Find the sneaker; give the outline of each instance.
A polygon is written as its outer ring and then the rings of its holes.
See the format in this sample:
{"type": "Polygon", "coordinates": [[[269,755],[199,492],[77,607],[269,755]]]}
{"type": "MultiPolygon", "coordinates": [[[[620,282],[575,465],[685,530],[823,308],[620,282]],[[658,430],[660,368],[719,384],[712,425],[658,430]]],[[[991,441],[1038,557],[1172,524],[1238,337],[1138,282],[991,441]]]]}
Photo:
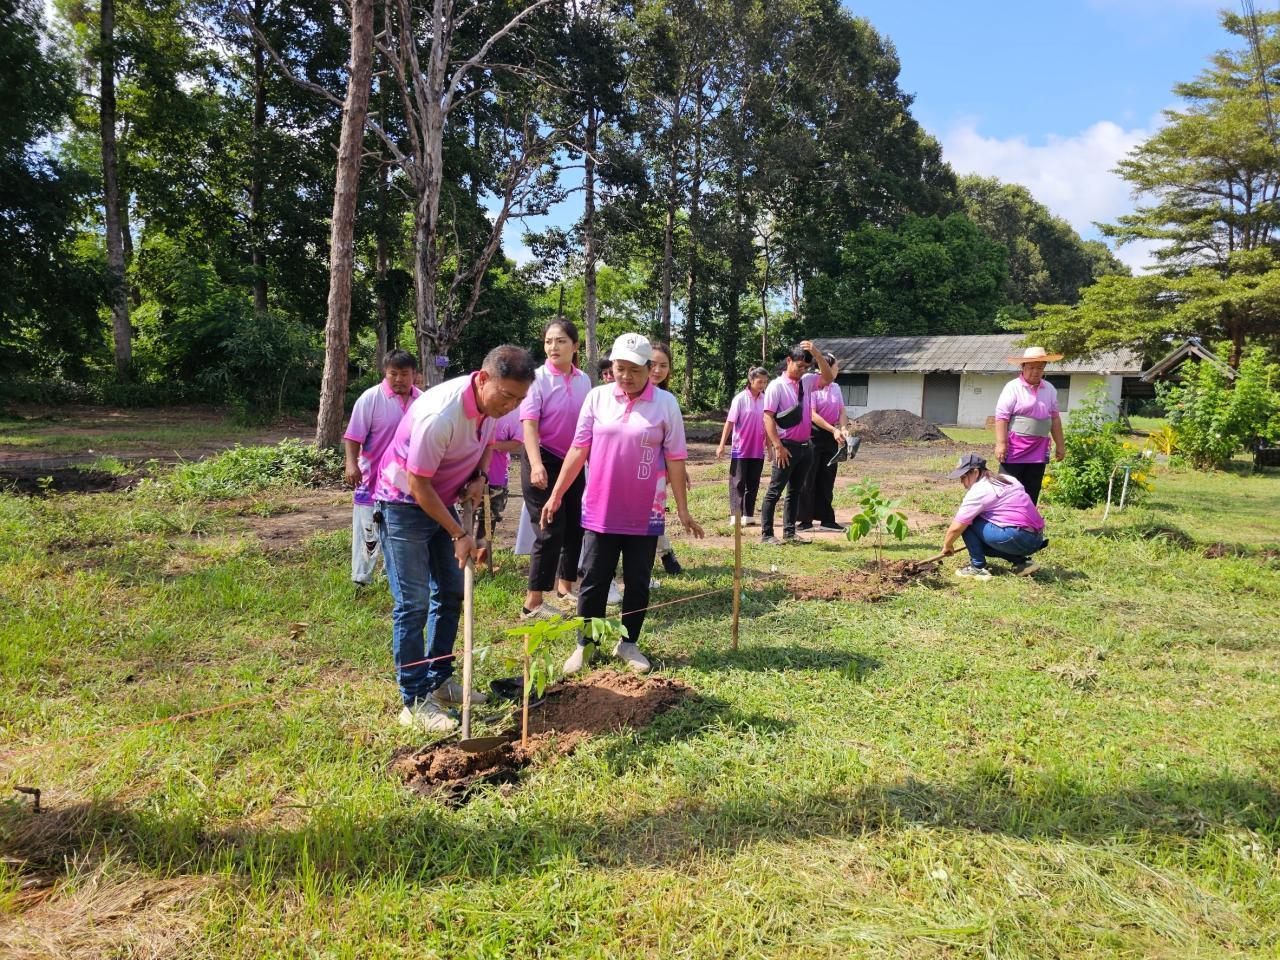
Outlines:
{"type": "Polygon", "coordinates": [[[650,662],[640,651],[637,645],[626,641],[619,641],[613,651],[613,656],[623,661],[629,669],[636,673],[643,674],[648,672],[651,668],[650,662]]]}
{"type": "Polygon", "coordinates": [[[985,567],[974,567],[971,565],[966,565],[957,569],[954,573],[959,577],[985,581],[991,579],[992,575],[985,567]]]}
{"type": "MultiPolygon", "coordinates": [[[[460,705],[463,700],[463,689],[461,685],[456,679],[452,677],[432,692],[432,698],[441,705],[460,705]]],[[[471,695],[471,704],[484,704],[488,698],[486,694],[473,688],[471,695]]]]}
{"type": "Polygon", "coordinates": [[[399,725],[409,728],[420,728],[428,732],[449,732],[457,728],[458,724],[446,710],[432,699],[427,699],[414,702],[413,707],[405,706],[399,716],[399,725]]]}
{"type": "Polygon", "coordinates": [[[1012,571],[1015,575],[1022,576],[1029,576],[1035,573],[1042,568],[1039,564],[1028,558],[1020,562],[1013,565],[1012,571]]]}
{"type": "Polygon", "coordinates": [[[545,602],[534,609],[530,610],[522,606],[520,616],[520,620],[525,621],[530,621],[542,619],[550,619],[555,616],[562,615],[557,611],[554,610],[545,602]]]}
{"type": "Polygon", "coordinates": [[[583,668],[585,664],[586,654],[586,647],[583,645],[577,645],[562,666],[562,674],[567,676],[579,673],[583,668]]]}
{"type": "Polygon", "coordinates": [[[683,574],[683,569],[672,550],[661,554],[661,559],[662,565],[666,573],[671,576],[677,576],[683,574]]]}
{"type": "Polygon", "coordinates": [[[797,525],[796,529],[799,531],[803,531],[807,532],[811,531],[815,529],[812,523],[802,523],[797,525]]]}
{"type": "Polygon", "coordinates": [[[753,515],[748,515],[743,518],[743,526],[759,526],[759,521],[757,517],[753,515]]]}
{"type": "Polygon", "coordinates": [[[810,539],[797,536],[798,535],[785,535],[784,533],[783,543],[787,545],[807,545],[813,543],[810,539]]]}
{"type": "Polygon", "coordinates": [[[778,546],[782,546],[784,541],[771,534],[763,537],[761,541],[761,545],[778,546]]]}
{"type": "Polygon", "coordinates": [[[622,601],[622,594],[617,585],[616,581],[611,581],[609,588],[607,602],[610,605],[619,605],[622,601]]]}
{"type": "Polygon", "coordinates": [[[728,519],[728,523],[730,527],[736,526],[737,519],[736,515],[731,515],[728,519]]]}
{"type": "Polygon", "coordinates": [[[661,582],[655,578],[651,578],[650,583],[650,590],[658,590],[661,586],[661,582]]]}
{"type": "Polygon", "coordinates": [[[846,528],[844,525],[837,523],[824,523],[815,529],[821,532],[842,533],[846,532],[846,528]]]}
{"type": "Polygon", "coordinates": [[[572,591],[566,592],[561,592],[557,591],[555,594],[555,604],[563,608],[576,611],[578,601],[578,597],[577,593],[572,591]]]}

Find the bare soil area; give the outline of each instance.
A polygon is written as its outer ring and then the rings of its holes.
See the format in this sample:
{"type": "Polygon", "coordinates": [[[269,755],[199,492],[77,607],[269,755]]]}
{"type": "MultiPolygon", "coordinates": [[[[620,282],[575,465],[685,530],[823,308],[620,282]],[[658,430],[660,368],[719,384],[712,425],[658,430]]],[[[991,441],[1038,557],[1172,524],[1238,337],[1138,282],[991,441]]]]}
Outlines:
{"type": "Polygon", "coordinates": [[[795,576],[788,579],[789,588],[798,600],[844,600],[862,602],[875,602],[916,583],[936,579],[939,562],[927,563],[903,560],[882,561],[878,567],[873,563],[866,568],[817,575],[795,576]]]}

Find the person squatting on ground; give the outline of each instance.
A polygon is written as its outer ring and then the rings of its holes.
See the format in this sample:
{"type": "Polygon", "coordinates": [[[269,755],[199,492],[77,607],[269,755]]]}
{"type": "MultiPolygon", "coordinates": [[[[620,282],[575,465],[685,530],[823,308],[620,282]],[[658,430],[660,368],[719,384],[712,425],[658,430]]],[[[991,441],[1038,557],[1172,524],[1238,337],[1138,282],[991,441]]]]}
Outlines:
{"type": "Polygon", "coordinates": [[[1029,347],[1021,357],[1009,357],[1008,362],[1021,365],[1021,375],[1004,386],[998,399],[995,414],[995,457],[1002,473],[1017,478],[1025,489],[1033,504],[1037,504],[1049,456],[1050,435],[1053,439],[1055,459],[1061,461],[1065,454],[1065,443],[1055,387],[1044,378],[1046,363],[1063,359],[1061,354],[1049,354],[1041,347],[1029,347]]]}
{"type": "Polygon", "coordinates": [[[809,542],[796,537],[797,512],[806,474],[812,463],[811,429],[812,423],[810,396],[815,389],[827,387],[834,379],[834,372],[823,355],[815,349],[811,341],[806,340],[791,349],[786,359],[786,370],[770,383],[764,394],[764,423],[767,440],[774,452],[775,458],[769,485],[762,504],[762,543],[769,544],[809,542]],[[774,512],[785,488],[787,495],[784,511],[783,540],[779,541],[774,535],[774,512]],[[809,366],[816,362],[819,373],[809,373],[809,366]]]}
{"type": "MultiPolygon", "coordinates": [[[[671,369],[671,352],[669,346],[660,340],[650,344],[652,358],[649,372],[650,380],[656,388],[670,393],[669,384],[671,369]]],[[[664,532],[658,538],[657,550],[666,574],[677,576],[683,573],[683,569],[676,556],[672,545],[664,532]]]]}
{"type": "MultiPolygon", "coordinates": [[[[834,486],[839,464],[834,462],[840,443],[848,441],[848,418],[840,386],[834,380],[825,386],[815,387],[810,397],[812,460],[804,485],[798,515],[798,530],[816,530],[823,532],[844,532],[845,527],[837,522],[833,508],[834,486]]],[[[834,375],[838,377],[839,367],[833,354],[827,352],[824,356],[834,375]]]]}
{"type": "MultiPolygon", "coordinates": [[[[378,526],[393,603],[393,653],[403,704],[399,723],[432,731],[452,730],[456,725],[445,706],[462,701],[462,688],[453,678],[453,651],[463,596],[463,572],[469,557],[482,562],[485,554],[464,528],[454,505],[482,497],[497,421],[520,404],[534,378],[534,361],[524,348],[505,344],[489,351],[480,370],[448,381],[426,391],[410,407],[387,448],[377,472],[375,497],[382,519],[378,526]]],[[[472,702],[481,703],[486,698],[476,691],[472,702]]]]}
{"type": "Polygon", "coordinates": [[[562,508],[551,524],[539,523],[547,496],[557,480],[572,443],[579,413],[592,386],[590,378],[575,365],[580,338],[574,323],[559,318],[547,324],[542,338],[547,362],[537,370],[534,381],[520,407],[525,453],[522,463],[522,484],[525,508],[534,527],[535,539],[531,553],[526,600],[521,612],[522,619],[554,616],[554,612],[543,604],[544,593],[555,589],[560,599],[574,603],[579,555],[582,543],[581,506],[584,483],[580,476],[564,491],[562,508]]]}
{"type": "Polygon", "coordinates": [[[765,438],[763,420],[763,394],[769,382],[768,370],[757,365],[748,372],[747,387],[734,397],[730,405],[716,454],[717,461],[722,460],[726,443],[732,434],[732,440],[729,479],[730,520],[731,526],[740,511],[744,526],[756,524],[755,508],[765,455],[765,438]]]}
{"type": "MultiPolygon", "coordinates": [[[[652,353],[649,341],[639,334],[626,334],[615,341],[611,354],[615,382],[594,388],[582,408],[571,450],[542,512],[543,524],[553,523],[565,492],[585,466],[589,466],[581,519],[585,531],[577,614],[588,619],[605,617],[609,586],[621,557],[624,583],[621,617],[627,636],[616,645],[612,653],[637,673],[647,672],[651,665],[637,644],[649,602],[650,576],[659,537],[664,532],[667,491],[674,495],[678,517],[685,530],[700,538],[704,530],[690,517],[686,496],[686,441],[682,416],[676,397],[654,386],[649,376],[652,353]]],[[[575,674],[584,667],[586,637],[579,636],[579,644],[563,665],[564,674],[575,674]]]]}
{"type": "Polygon", "coordinates": [[[344,435],[345,481],[354,488],[351,567],[351,581],[360,586],[369,586],[381,551],[375,523],[374,473],[404,414],[421,392],[414,384],[417,371],[416,357],[404,351],[390,351],[385,360],[383,381],[362,393],[355,403],[344,435]]]}
{"type": "Polygon", "coordinates": [[[944,538],[941,551],[947,555],[954,554],[956,538],[962,538],[970,558],[969,564],[955,571],[958,576],[986,581],[992,576],[986,566],[988,554],[1011,562],[1015,575],[1029,575],[1041,568],[1030,557],[1048,544],[1043,534],[1045,524],[1043,518],[1020,482],[1015,477],[989,472],[984,458],[975,454],[966,454],[960,458],[957,468],[947,475],[949,479],[959,479],[967,491],[944,538]]]}

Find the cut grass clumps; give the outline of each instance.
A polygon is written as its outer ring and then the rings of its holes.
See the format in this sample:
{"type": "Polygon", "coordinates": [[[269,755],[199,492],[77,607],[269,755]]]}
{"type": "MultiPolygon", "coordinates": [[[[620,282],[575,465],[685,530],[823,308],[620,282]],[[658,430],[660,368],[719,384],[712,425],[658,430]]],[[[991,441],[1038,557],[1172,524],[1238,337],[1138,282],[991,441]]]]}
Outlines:
{"type": "Polygon", "coordinates": [[[238,446],[207,459],[180,464],[168,473],[147,481],[138,488],[148,498],[160,497],[177,501],[231,499],[268,489],[290,487],[320,487],[339,482],[341,475],[341,463],[337,454],[294,439],[286,439],[273,446],[238,446]]]}

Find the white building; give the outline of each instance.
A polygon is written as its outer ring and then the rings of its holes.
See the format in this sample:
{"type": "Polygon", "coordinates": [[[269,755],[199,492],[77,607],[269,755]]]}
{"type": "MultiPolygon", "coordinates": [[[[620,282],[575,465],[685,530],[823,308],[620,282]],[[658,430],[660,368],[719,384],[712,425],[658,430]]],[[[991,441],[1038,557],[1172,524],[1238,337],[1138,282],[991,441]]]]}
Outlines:
{"type": "MultiPolygon", "coordinates": [[[[991,417],[1002,386],[1018,374],[1018,367],[1005,359],[1023,354],[1023,333],[976,336],[943,336],[828,338],[814,341],[821,350],[834,354],[841,367],[838,378],[850,419],[873,410],[904,409],[939,425],[983,427],[991,417]]],[[[1090,358],[1049,363],[1046,378],[1057,388],[1060,408],[1066,413],[1081,401],[1094,383],[1105,383],[1112,403],[1119,409],[1124,378],[1138,376],[1142,371],[1141,358],[1127,351],[1100,353],[1090,358]]]]}

